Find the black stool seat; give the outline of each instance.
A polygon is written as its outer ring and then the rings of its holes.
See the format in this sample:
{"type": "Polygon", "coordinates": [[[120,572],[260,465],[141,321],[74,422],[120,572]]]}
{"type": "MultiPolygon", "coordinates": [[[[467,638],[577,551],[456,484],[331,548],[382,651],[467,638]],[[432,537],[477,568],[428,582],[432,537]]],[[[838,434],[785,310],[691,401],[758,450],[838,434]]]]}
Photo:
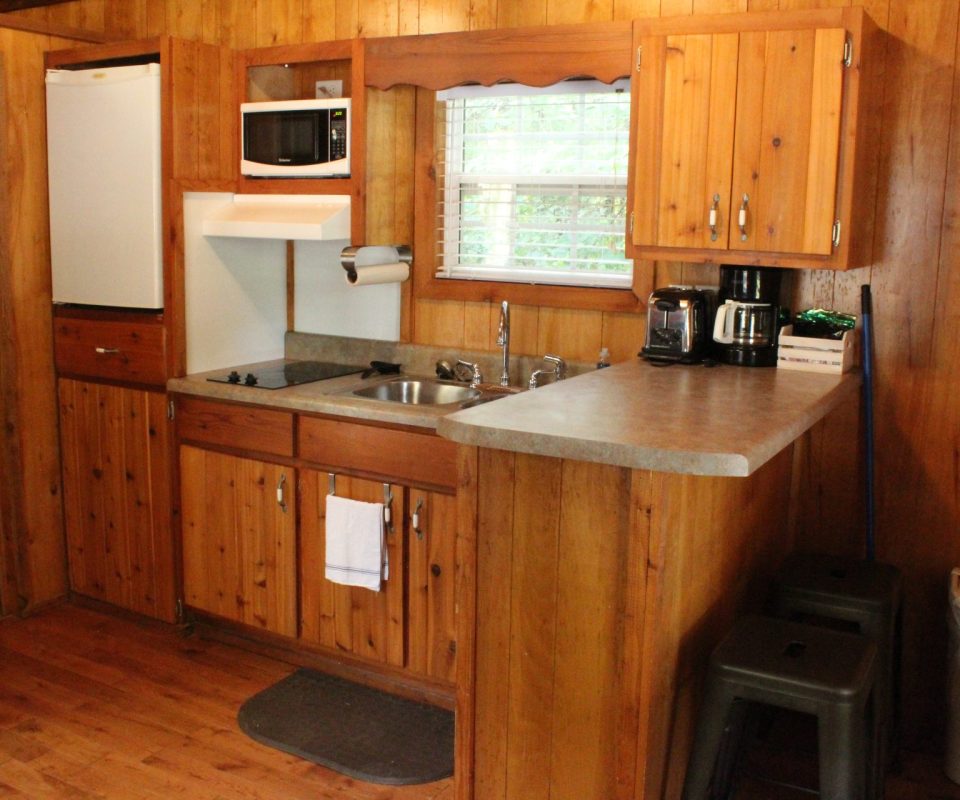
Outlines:
{"type": "Polygon", "coordinates": [[[902,576],[898,569],[890,565],[874,562],[823,555],[795,554],[786,560],[774,579],[774,603],[790,602],[792,609],[805,604],[811,613],[821,614],[830,609],[840,619],[856,622],[864,615],[888,614],[892,619],[900,605],[902,593],[902,576]]]}
{"type": "Polygon", "coordinates": [[[863,800],[875,791],[868,767],[872,762],[873,741],[867,719],[872,710],[872,691],[875,678],[876,644],[867,637],[768,617],[750,616],[742,618],[711,655],[706,689],[684,787],[684,800],[701,800],[714,796],[725,796],[730,787],[713,786],[715,768],[730,711],[737,700],[753,701],[815,715],[818,719],[820,796],[826,800],[863,800]]]}
{"type": "Polygon", "coordinates": [[[899,749],[899,666],[901,615],[903,584],[901,572],[890,564],[817,554],[794,554],[786,560],[774,579],[771,598],[773,613],[784,618],[821,623],[844,622],[875,641],[878,648],[876,725],[880,748],[876,768],[882,776],[885,767],[896,763],[899,749]]]}

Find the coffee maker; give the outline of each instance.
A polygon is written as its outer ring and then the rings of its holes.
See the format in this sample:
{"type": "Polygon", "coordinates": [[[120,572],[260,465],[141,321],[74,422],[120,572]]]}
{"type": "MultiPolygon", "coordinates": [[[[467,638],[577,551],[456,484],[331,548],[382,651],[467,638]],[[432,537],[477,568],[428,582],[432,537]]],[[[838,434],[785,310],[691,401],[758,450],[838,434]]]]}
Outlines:
{"type": "Polygon", "coordinates": [[[737,266],[720,266],[718,307],[713,330],[713,338],[718,360],[725,363],[742,366],[776,366],[780,313],[779,300],[781,280],[781,270],[773,268],[737,266]]]}

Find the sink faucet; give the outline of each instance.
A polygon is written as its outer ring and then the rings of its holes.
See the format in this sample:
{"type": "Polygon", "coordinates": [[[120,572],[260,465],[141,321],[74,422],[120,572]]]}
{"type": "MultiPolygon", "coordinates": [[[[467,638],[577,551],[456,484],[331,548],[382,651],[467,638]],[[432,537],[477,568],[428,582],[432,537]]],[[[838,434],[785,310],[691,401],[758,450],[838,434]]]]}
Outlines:
{"type": "Polygon", "coordinates": [[[460,359],[454,368],[458,378],[460,377],[458,368],[461,367],[465,368],[470,371],[470,386],[475,388],[483,382],[483,378],[479,364],[470,362],[460,359]]]}
{"type": "Polygon", "coordinates": [[[545,355],[543,361],[553,365],[553,369],[537,369],[532,372],[529,381],[528,388],[533,389],[538,388],[540,377],[544,375],[554,375],[556,381],[563,380],[566,376],[566,363],[562,358],[552,355],[545,355]]]}
{"type": "Polygon", "coordinates": [[[501,305],[498,333],[497,337],[496,344],[502,348],[502,373],[500,379],[500,386],[509,386],[509,347],[510,329],[509,306],[508,301],[504,300],[501,305]]]}

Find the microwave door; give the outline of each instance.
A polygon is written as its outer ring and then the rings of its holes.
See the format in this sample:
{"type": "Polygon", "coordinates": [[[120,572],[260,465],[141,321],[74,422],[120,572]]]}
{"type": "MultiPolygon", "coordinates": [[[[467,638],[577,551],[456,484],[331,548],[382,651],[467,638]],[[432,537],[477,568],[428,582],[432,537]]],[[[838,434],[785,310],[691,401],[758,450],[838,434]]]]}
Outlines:
{"type": "Polygon", "coordinates": [[[282,115],[279,127],[279,143],[277,164],[295,166],[326,163],[330,160],[326,145],[328,138],[328,114],[325,110],[282,115]]]}

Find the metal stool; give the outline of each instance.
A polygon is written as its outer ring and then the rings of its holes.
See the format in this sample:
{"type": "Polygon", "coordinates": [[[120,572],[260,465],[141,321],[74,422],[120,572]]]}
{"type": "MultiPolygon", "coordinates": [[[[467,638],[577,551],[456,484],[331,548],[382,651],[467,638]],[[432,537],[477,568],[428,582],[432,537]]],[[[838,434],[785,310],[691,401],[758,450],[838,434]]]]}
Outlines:
{"type": "Polygon", "coordinates": [[[728,717],[736,700],[746,700],[816,715],[818,722],[818,737],[820,797],[824,800],[864,800],[872,797],[875,788],[868,765],[873,763],[872,710],[872,691],[875,679],[876,645],[867,637],[773,618],[752,615],[741,619],[711,655],[706,687],[683,791],[683,800],[704,800],[711,797],[727,797],[730,786],[713,786],[715,768],[723,740],[728,717]]]}
{"type": "Polygon", "coordinates": [[[878,649],[876,721],[879,752],[877,762],[878,778],[881,782],[885,767],[896,763],[899,743],[899,681],[902,578],[899,570],[887,564],[831,556],[798,554],[789,557],[774,578],[771,602],[773,614],[796,621],[828,624],[836,621],[847,623],[876,643],[878,649]]]}

